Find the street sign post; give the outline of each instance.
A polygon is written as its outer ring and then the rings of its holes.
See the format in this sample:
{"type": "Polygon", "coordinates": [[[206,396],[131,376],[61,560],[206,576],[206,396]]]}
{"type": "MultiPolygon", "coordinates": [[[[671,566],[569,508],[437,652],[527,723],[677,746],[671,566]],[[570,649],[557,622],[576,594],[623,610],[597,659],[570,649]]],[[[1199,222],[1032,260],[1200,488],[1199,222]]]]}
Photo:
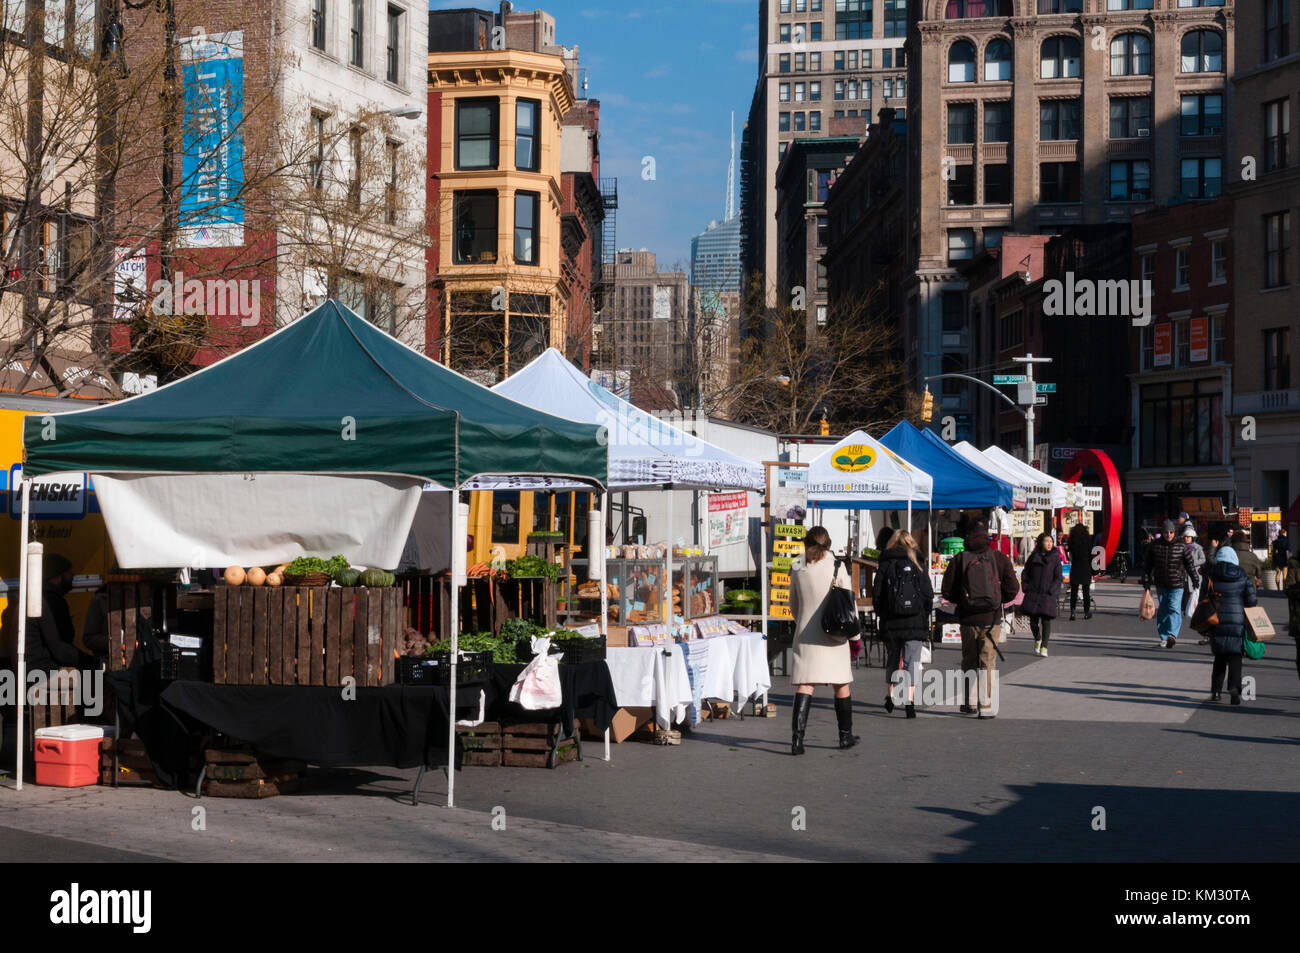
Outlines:
{"type": "Polygon", "coordinates": [[[1027,381],[1026,375],[995,375],[993,381],[995,385],[1008,385],[1019,384],[1027,381]]]}
{"type": "Polygon", "coordinates": [[[1057,393],[1057,387],[1056,383],[1037,383],[1036,388],[1038,394],[1042,394],[1057,393]]]}

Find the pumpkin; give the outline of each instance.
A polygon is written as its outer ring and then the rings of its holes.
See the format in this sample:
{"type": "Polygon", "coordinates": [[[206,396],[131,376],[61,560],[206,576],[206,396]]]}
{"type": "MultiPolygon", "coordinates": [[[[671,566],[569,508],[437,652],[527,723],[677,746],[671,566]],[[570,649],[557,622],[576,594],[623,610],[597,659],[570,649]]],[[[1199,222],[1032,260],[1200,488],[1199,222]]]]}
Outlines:
{"type": "Polygon", "coordinates": [[[271,572],[266,575],[266,585],[273,587],[278,587],[282,585],[283,581],[283,577],[281,573],[277,572],[271,572]]]}
{"type": "Polygon", "coordinates": [[[245,582],[246,576],[245,570],[241,567],[237,566],[232,566],[225,570],[224,577],[226,584],[232,586],[237,586],[241,585],[245,582]]]}
{"type": "Polygon", "coordinates": [[[358,586],[360,578],[362,574],[360,570],[353,568],[349,568],[340,571],[333,577],[339,586],[347,588],[358,586]]]}
{"type": "Polygon", "coordinates": [[[279,574],[282,578],[287,569],[288,563],[277,565],[272,571],[273,574],[279,574]]]}
{"type": "Polygon", "coordinates": [[[361,573],[360,578],[360,584],[367,587],[383,587],[387,585],[388,574],[382,570],[370,568],[361,573]]]}
{"type": "Polygon", "coordinates": [[[388,572],[390,573],[386,573],[387,580],[385,585],[388,587],[392,587],[396,585],[396,578],[394,573],[388,572]]]}
{"type": "Polygon", "coordinates": [[[260,567],[253,567],[248,570],[247,577],[248,583],[253,586],[260,586],[265,585],[267,573],[260,567]]]}

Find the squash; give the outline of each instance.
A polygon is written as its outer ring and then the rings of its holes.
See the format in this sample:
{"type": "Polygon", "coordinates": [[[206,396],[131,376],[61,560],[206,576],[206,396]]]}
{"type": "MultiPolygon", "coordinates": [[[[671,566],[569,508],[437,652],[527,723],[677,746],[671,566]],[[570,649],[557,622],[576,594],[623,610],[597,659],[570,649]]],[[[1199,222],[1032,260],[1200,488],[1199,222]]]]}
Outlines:
{"type": "Polygon", "coordinates": [[[266,572],[260,567],[255,566],[249,569],[247,573],[247,580],[250,585],[255,586],[261,586],[265,584],[267,576],[266,572]]]}
{"type": "Polygon", "coordinates": [[[394,573],[389,572],[385,574],[387,578],[386,585],[388,587],[392,587],[396,585],[396,577],[394,573]]]}
{"type": "Polygon", "coordinates": [[[237,566],[232,566],[225,570],[224,577],[226,584],[232,586],[237,586],[241,585],[245,582],[246,576],[245,570],[241,567],[237,566]]]}
{"type": "Polygon", "coordinates": [[[266,585],[273,587],[280,587],[283,583],[283,577],[281,573],[277,572],[271,572],[266,575],[266,585]]]}
{"type": "Polygon", "coordinates": [[[286,563],[277,565],[271,572],[278,574],[282,577],[286,571],[288,564],[286,563]]]}
{"type": "Polygon", "coordinates": [[[383,587],[387,585],[388,574],[382,570],[371,568],[361,573],[360,578],[360,584],[367,587],[383,587]]]}
{"type": "Polygon", "coordinates": [[[361,575],[361,571],[354,568],[349,568],[340,571],[333,577],[335,582],[341,587],[349,588],[358,586],[361,575]]]}

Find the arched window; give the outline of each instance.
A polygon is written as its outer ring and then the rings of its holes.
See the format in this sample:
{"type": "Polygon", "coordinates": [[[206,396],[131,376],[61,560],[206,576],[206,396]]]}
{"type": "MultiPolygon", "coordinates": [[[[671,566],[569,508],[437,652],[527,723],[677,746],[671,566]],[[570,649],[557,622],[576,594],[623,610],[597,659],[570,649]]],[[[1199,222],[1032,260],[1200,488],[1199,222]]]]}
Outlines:
{"type": "Polygon", "coordinates": [[[974,45],[970,42],[963,40],[955,42],[950,48],[948,62],[948,82],[957,83],[974,82],[976,77],[975,65],[976,61],[976,53],[974,45]]]}
{"type": "Polygon", "coordinates": [[[1128,33],[1115,37],[1110,43],[1110,75],[1115,76],[1140,75],[1150,75],[1152,71],[1151,40],[1146,34],[1128,33]]]}
{"type": "Polygon", "coordinates": [[[1011,0],[949,0],[946,8],[945,19],[959,19],[989,17],[1009,17],[1013,15],[1011,0]]]}
{"type": "Polygon", "coordinates": [[[1006,39],[996,38],[988,43],[985,54],[985,62],[984,81],[1010,81],[1012,77],[1012,49],[1010,44],[1006,39]]]}
{"type": "Polygon", "coordinates": [[[1194,30],[1184,35],[1181,47],[1181,73],[1207,72],[1223,72],[1223,40],[1220,32],[1209,30],[1194,30]]]}
{"type": "Polygon", "coordinates": [[[1046,39],[1042,44],[1040,59],[1040,77],[1044,79],[1061,78],[1076,78],[1080,76],[1080,43],[1077,37],[1067,36],[1059,36],[1046,39]]]}

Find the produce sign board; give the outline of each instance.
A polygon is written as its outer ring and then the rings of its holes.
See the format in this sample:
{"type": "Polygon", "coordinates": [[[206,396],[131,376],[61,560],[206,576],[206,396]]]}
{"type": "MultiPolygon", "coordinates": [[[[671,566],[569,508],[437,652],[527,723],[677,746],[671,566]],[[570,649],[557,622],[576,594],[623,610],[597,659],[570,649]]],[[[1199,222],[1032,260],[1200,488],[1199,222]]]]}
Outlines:
{"type": "Polygon", "coordinates": [[[789,556],[775,556],[772,561],[772,568],[778,571],[789,572],[793,567],[793,558],[789,556]]]}
{"type": "Polygon", "coordinates": [[[788,605],[771,605],[769,614],[773,619],[780,619],[793,620],[793,615],[791,610],[788,605]]]}
{"type": "Polygon", "coordinates": [[[804,545],[800,540],[776,539],[773,543],[774,553],[792,556],[801,555],[804,550],[804,545]]]}
{"type": "Polygon", "coordinates": [[[780,537],[786,537],[796,539],[803,539],[807,529],[801,525],[779,523],[774,526],[774,535],[780,537]]]}
{"type": "Polygon", "coordinates": [[[770,591],[770,601],[773,603],[788,604],[790,600],[790,590],[781,588],[772,588],[770,591]]]}
{"type": "Polygon", "coordinates": [[[787,573],[775,571],[771,573],[771,585],[774,587],[789,587],[791,584],[791,576],[787,573]]]}

